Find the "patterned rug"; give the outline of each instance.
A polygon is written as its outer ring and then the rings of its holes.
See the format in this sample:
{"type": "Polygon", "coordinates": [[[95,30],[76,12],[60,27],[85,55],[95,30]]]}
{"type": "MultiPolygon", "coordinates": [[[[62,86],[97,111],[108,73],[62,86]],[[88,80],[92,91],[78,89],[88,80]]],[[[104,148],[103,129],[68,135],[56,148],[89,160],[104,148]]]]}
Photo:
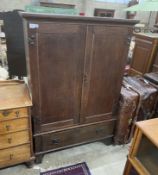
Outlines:
{"type": "Polygon", "coordinates": [[[65,167],[53,170],[47,171],[48,172],[43,172],[39,175],[91,175],[88,167],[86,163],[84,162],[82,163],[81,163],[65,167]]]}

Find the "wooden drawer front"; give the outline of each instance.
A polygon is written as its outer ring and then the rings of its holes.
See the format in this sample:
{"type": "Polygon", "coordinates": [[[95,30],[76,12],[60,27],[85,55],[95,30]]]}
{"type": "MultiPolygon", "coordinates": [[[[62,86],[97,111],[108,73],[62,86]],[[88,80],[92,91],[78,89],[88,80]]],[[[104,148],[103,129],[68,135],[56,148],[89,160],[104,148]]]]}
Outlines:
{"type": "Polygon", "coordinates": [[[22,131],[14,133],[2,135],[0,137],[0,149],[8,148],[12,146],[21,145],[19,144],[29,143],[30,139],[29,138],[29,132],[27,129],[26,131],[22,131]]]}
{"type": "Polygon", "coordinates": [[[47,134],[42,136],[42,142],[43,144],[42,151],[58,148],[69,145],[77,144],[78,143],[82,143],[90,141],[93,141],[102,138],[103,138],[114,135],[113,134],[114,125],[114,121],[109,121],[99,124],[82,127],[68,130],[60,132],[47,134]]]}
{"type": "Polygon", "coordinates": [[[31,155],[30,152],[30,146],[29,144],[25,144],[27,145],[20,146],[13,148],[8,149],[0,150],[0,168],[6,166],[12,165],[17,163],[21,163],[29,160],[31,155]]]}
{"type": "Polygon", "coordinates": [[[18,109],[13,109],[0,111],[0,121],[12,119],[17,118],[24,117],[28,116],[28,113],[27,108],[22,108],[18,109]]]}
{"type": "Polygon", "coordinates": [[[29,125],[28,127],[28,118],[21,118],[21,119],[6,121],[0,122],[0,134],[5,134],[7,133],[19,131],[28,129],[29,125]]]}

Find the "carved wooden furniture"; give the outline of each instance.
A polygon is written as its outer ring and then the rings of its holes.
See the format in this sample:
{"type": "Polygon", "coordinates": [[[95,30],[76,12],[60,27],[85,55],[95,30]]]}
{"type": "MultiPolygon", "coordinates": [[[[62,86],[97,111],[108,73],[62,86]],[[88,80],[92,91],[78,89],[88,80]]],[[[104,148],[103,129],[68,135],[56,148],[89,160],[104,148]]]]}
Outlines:
{"type": "Polygon", "coordinates": [[[30,107],[32,104],[28,90],[27,86],[22,82],[18,81],[0,81],[0,168],[3,168],[8,166],[17,164],[22,163],[27,163],[27,165],[31,166],[33,162],[34,158],[33,156],[32,141],[32,133],[31,122],[30,107]]]}
{"type": "Polygon", "coordinates": [[[133,174],[142,175],[157,175],[158,169],[158,119],[156,118],[157,119],[153,119],[141,122],[136,123],[136,128],[135,135],[133,141],[132,146],[129,153],[128,158],[124,172],[124,175],[135,175],[133,174]]]}
{"type": "Polygon", "coordinates": [[[146,34],[140,33],[135,35],[135,46],[133,56],[131,63],[131,66],[130,75],[142,75],[146,73],[151,72],[154,68],[158,69],[158,66],[155,65],[157,64],[153,62],[157,62],[156,59],[158,51],[158,34],[146,34]]]}
{"type": "Polygon", "coordinates": [[[33,99],[33,109],[32,113],[33,117],[35,152],[37,158],[37,162],[40,162],[43,155],[48,152],[61,149],[80,144],[113,137],[113,130],[116,119],[113,113],[119,97],[121,85],[128,49],[127,43],[132,31],[132,26],[138,21],[133,21],[103,18],[59,16],[22,13],[24,21],[27,56],[31,90],[33,99]]]}

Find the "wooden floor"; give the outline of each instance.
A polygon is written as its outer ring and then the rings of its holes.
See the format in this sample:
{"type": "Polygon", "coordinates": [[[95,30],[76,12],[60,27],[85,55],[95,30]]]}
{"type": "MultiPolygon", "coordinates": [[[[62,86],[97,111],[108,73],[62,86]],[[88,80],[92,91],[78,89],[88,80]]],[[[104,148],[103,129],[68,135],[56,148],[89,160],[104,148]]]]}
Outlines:
{"type": "Polygon", "coordinates": [[[20,165],[5,169],[1,170],[0,171],[0,175],[39,175],[41,171],[45,171],[62,167],[69,165],[75,164],[81,162],[86,162],[88,166],[90,169],[92,175],[122,175],[124,167],[126,161],[126,157],[128,153],[129,146],[128,145],[124,146],[107,146],[100,142],[95,142],[97,143],[93,143],[80,146],[53,153],[50,153],[46,155],[45,156],[42,164],[36,165],[31,169],[26,168],[25,165],[20,165]]]}

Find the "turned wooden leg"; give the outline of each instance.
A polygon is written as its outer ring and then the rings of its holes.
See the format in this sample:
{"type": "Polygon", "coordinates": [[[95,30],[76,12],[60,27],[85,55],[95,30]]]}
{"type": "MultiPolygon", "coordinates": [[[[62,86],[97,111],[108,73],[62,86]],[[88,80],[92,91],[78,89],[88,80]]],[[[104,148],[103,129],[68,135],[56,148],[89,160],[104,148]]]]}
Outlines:
{"type": "Polygon", "coordinates": [[[30,161],[25,163],[28,168],[32,168],[34,165],[34,160],[32,160],[30,161]]]}
{"type": "Polygon", "coordinates": [[[44,155],[42,153],[41,155],[37,155],[35,159],[35,163],[38,164],[42,163],[42,162],[44,155]]]}

